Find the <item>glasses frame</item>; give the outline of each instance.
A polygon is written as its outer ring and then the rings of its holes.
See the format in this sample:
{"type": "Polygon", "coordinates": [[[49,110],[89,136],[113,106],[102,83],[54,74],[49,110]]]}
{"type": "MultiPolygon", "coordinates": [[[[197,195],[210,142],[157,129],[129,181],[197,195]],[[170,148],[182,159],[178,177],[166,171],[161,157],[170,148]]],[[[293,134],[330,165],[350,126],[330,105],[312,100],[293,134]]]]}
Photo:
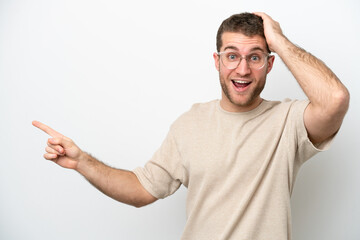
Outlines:
{"type": "Polygon", "coordinates": [[[248,61],[247,58],[247,57],[252,54],[250,54],[245,56],[240,55],[240,59],[237,65],[235,66],[237,67],[231,68],[227,67],[224,63],[221,57],[221,55],[225,53],[229,53],[231,51],[225,51],[221,52],[217,52],[217,54],[219,57],[221,62],[227,69],[232,70],[237,68],[240,64],[243,59],[245,59],[246,62],[248,67],[251,69],[259,70],[263,68],[266,64],[266,62],[269,58],[269,57],[273,56],[271,54],[267,54],[263,52],[260,52],[265,56],[266,60],[264,62],[264,63],[261,67],[257,68],[255,68],[250,66],[248,61]]]}

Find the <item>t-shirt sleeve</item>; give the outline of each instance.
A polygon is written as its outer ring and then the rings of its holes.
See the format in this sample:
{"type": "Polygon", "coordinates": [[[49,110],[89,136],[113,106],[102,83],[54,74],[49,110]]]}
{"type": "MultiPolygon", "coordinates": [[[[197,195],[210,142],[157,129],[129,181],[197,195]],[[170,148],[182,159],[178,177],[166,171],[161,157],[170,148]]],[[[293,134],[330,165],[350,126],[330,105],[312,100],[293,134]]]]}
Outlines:
{"type": "Polygon", "coordinates": [[[174,193],[180,186],[182,182],[183,178],[183,167],[180,154],[177,147],[174,137],[170,131],[159,149],[155,153],[151,159],[146,163],[144,167],[138,167],[133,171],[143,186],[150,194],[159,199],[164,198],[174,193]]]}
{"type": "Polygon", "coordinates": [[[306,109],[310,102],[308,99],[303,101],[295,101],[290,111],[295,125],[296,131],[298,148],[297,155],[297,159],[302,163],[309,159],[317,153],[329,149],[333,139],[334,139],[335,135],[321,143],[315,146],[311,141],[308,136],[304,121],[304,113],[306,109]]]}

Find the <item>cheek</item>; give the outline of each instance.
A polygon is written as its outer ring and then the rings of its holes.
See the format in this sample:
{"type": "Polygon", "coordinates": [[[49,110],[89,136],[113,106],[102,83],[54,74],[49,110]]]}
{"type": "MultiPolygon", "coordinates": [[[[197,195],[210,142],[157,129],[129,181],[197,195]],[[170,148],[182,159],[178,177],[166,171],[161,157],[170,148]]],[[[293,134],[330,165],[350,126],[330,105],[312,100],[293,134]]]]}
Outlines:
{"type": "Polygon", "coordinates": [[[264,81],[266,78],[268,71],[267,73],[267,68],[264,68],[259,71],[255,72],[254,73],[254,74],[257,80],[258,79],[260,81],[264,81]]]}
{"type": "Polygon", "coordinates": [[[230,70],[223,67],[220,67],[219,71],[219,75],[223,78],[228,79],[231,74],[233,70],[230,70]]]}

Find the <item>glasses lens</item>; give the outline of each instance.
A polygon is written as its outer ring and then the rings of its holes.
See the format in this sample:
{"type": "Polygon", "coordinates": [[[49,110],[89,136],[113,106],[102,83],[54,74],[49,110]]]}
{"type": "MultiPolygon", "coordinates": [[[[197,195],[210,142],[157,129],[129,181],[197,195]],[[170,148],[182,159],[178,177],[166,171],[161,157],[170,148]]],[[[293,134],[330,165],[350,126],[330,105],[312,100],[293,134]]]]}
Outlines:
{"type": "Polygon", "coordinates": [[[253,54],[246,56],[247,62],[250,68],[254,69],[258,69],[262,68],[265,64],[266,55],[265,55],[262,53],[253,53],[253,54]]]}
{"type": "Polygon", "coordinates": [[[224,52],[220,54],[223,64],[229,69],[235,69],[238,65],[241,59],[241,55],[239,53],[233,52],[224,52]]]}
{"type": "MultiPolygon", "coordinates": [[[[230,69],[234,69],[238,67],[240,62],[243,58],[238,52],[234,52],[228,51],[230,52],[224,52],[220,53],[220,57],[223,64],[226,68],[230,69]]],[[[249,55],[245,56],[245,58],[249,68],[254,69],[260,69],[265,65],[267,57],[263,52],[256,52],[249,55]]]]}

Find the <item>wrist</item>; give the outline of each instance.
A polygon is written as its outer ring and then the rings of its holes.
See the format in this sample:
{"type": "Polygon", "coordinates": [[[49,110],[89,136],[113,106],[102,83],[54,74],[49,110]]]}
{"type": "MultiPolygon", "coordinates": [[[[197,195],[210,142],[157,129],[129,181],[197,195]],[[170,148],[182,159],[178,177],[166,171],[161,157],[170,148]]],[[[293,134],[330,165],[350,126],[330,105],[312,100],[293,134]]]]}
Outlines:
{"type": "Polygon", "coordinates": [[[85,152],[81,151],[81,152],[78,158],[78,162],[77,166],[75,170],[82,174],[86,171],[86,167],[87,169],[90,163],[91,164],[92,159],[90,155],[91,154],[89,154],[85,152]]]}
{"type": "Polygon", "coordinates": [[[280,35],[276,40],[275,42],[269,43],[269,47],[271,51],[278,54],[279,55],[281,55],[283,51],[287,49],[292,45],[293,45],[287,38],[285,35],[280,35]]]}

